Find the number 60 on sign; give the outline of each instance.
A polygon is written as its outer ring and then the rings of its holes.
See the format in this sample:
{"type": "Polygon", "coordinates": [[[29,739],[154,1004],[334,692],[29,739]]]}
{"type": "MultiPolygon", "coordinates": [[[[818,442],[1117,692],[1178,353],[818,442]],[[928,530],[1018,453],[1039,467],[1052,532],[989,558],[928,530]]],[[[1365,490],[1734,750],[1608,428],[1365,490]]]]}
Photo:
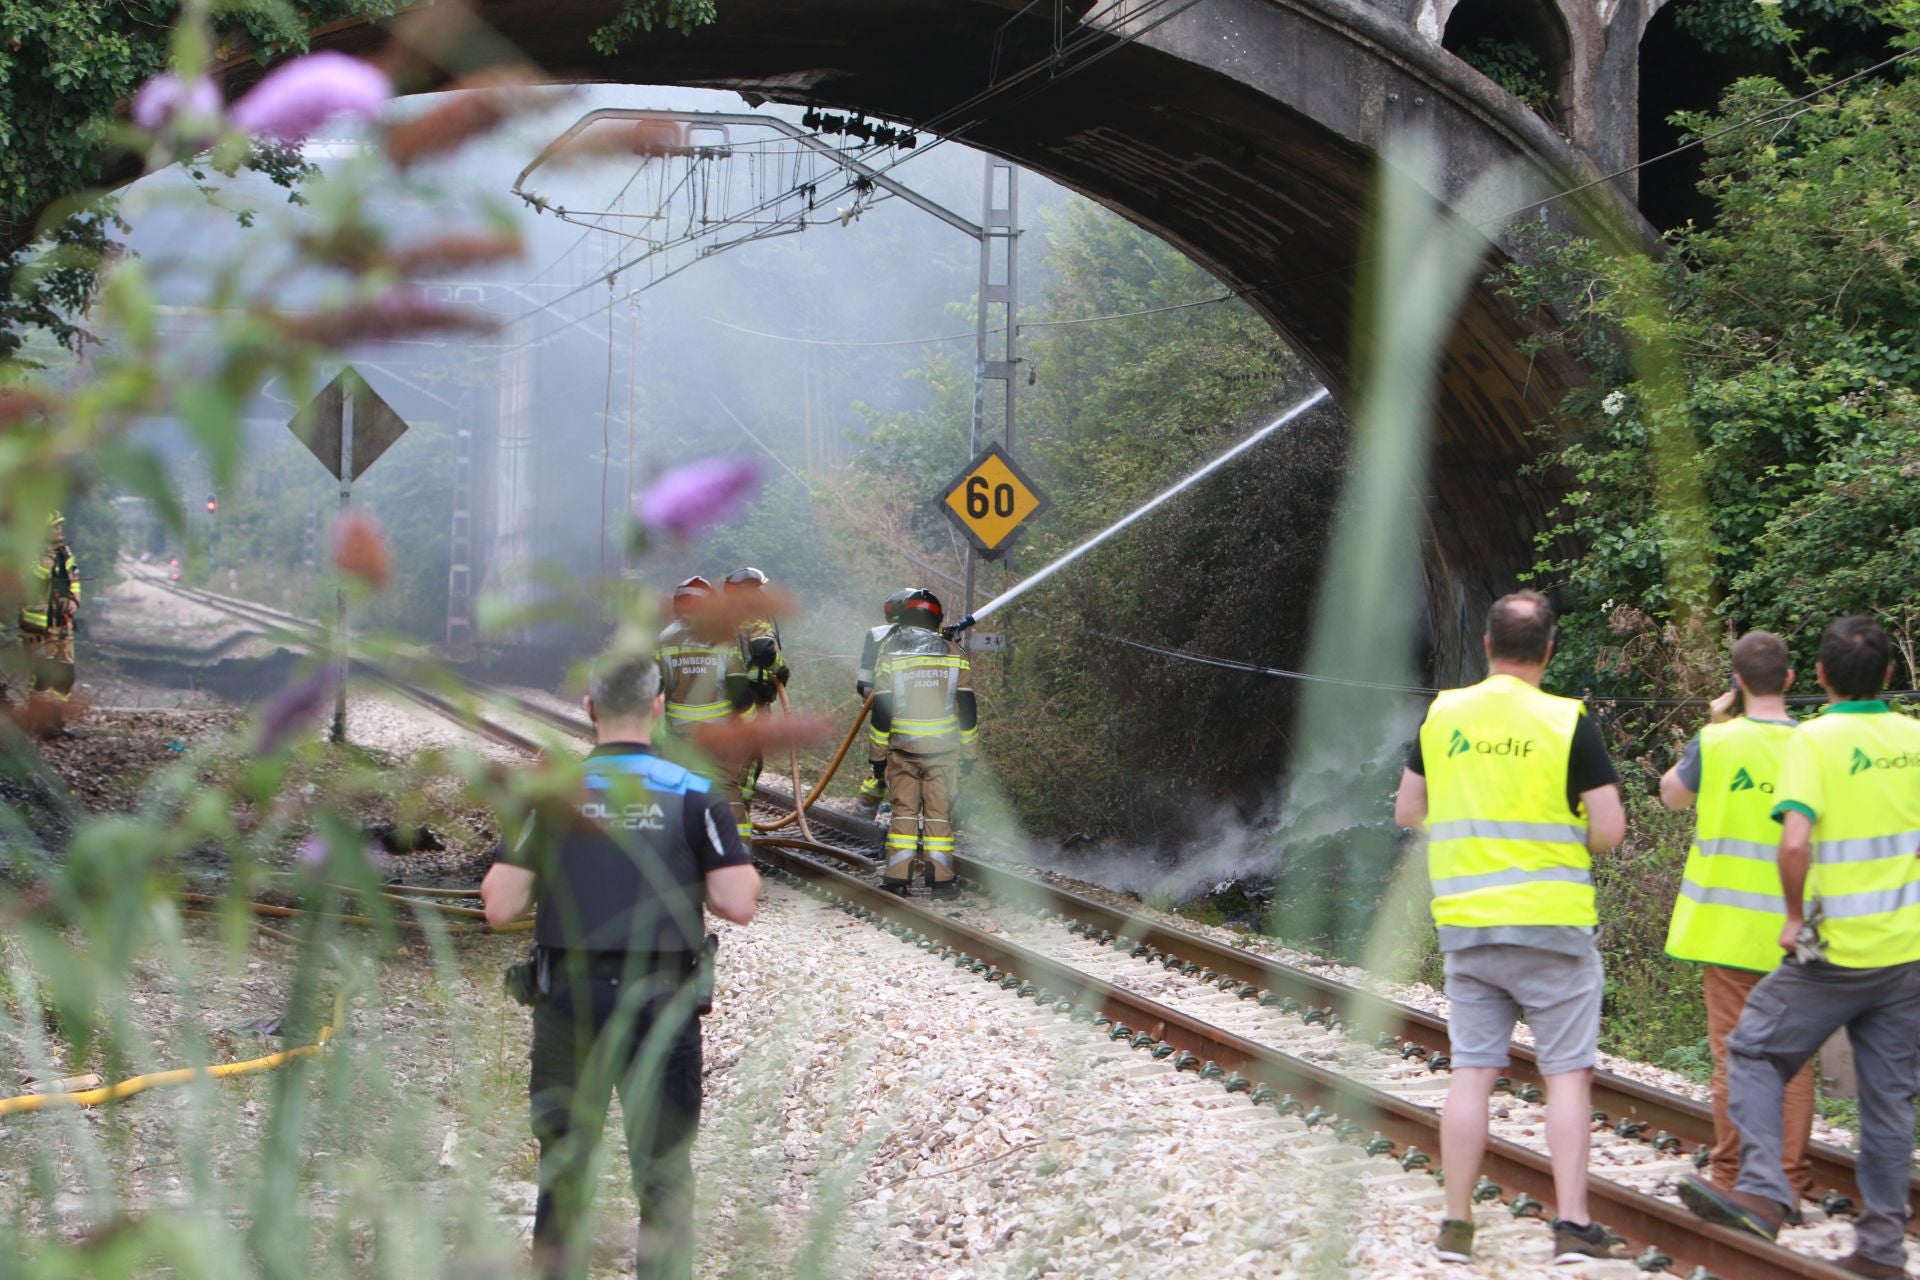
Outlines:
{"type": "Polygon", "coordinates": [[[996,443],[983,450],[941,493],[941,508],[985,557],[993,560],[1005,551],[1018,529],[1028,520],[1046,510],[1050,502],[996,443]]]}

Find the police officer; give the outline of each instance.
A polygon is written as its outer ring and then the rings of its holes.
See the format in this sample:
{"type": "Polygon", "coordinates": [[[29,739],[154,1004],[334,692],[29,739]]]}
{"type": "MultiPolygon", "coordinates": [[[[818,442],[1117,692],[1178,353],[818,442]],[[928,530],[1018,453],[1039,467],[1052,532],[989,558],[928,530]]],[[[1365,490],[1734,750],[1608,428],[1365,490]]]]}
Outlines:
{"type": "MultiPolygon", "coordinates": [[[[727,688],[736,707],[749,719],[777,700],[779,688],[787,684],[791,674],[782,654],[779,627],[767,613],[755,611],[764,599],[769,576],[755,567],[742,567],[727,575],[722,586],[728,598],[728,612],[740,620],[737,627],[738,669],[727,674],[727,688]]],[[[751,807],[763,765],[762,757],[756,753],[738,767],[736,812],[738,829],[742,839],[752,839],[751,807]]]]}
{"type": "MultiPolygon", "coordinates": [[[[882,605],[883,624],[870,629],[865,637],[856,678],[856,694],[863,700],[874,692],[874,671],[882,645],[899,629],[899,608],[911,591],[905,588],[887,597],[882,605]]],[[[873,731],[869,724],[869,756],[870,776],[860,783],[857,805],[861,815],[871,818],[875,816],[886,793],[887,752],[884,738],[873,731]]]]}
{"type": "Polygon", "coordinates": [[[1857,1276],[1904,1277],[1916,1075],[1920,1062],[1920,721],[1893,712],[1879,695],[1892,673],[1888,635],[1877,620],[1858,615],[1833,622],[1821,636],[1817,674],[1829,702],[1820,715],[1790,733],[1771,810],[1781,825],[1777,854],[1784,962],[1756,985],[1727,1044],[1731,1118],[1742,1139],[1739,1177],[1732,1190],[1692,1177],[1680,1184],[1681,1199],[1701,1217],[1772,1238],[1785,1220],[1795,1193],[1782,1166],[1784,1088],[1835,1030],[1846,1027],[1858,1075],[1861,1122],[1856,1175],[1863,1203],[1855,1228],[1855,1252],[1839,1264],[1857,1276]]]}
{"type": "MultiPolygon", "coordinates": [[[[1715,1134],[1708,1171],[1715,1186],[1733,1188],[1740,1165],[1740,1136],[1727,1114],[1726,1039],[1738,1022],[1754,986],[1781,961],[1778,939],[1784,919],[1775,860],[1779,830],[1771,815],[1782,759],[1795,726],[1783,699],[1793,680],[1786,643],[1773,633],[1752,630],[1732,647],[1733,687],[1711,703],[1711,719],[1660,781],[1660,799],[1670,809],[1697,808],[1698,817],[1666,943],[1668,955],[1700,964],[1713,1065],[1711,1088],[1715,1134]],[[1745,714],[1735,715],[1735,699],[1745,714]]],[[[1798,1201],[1815,1198],[1808,1149],[1815,1106],[1814,1069],[1809,1061],[1786,1087],[1783,1160],[1798,1201]]]]}
{"type": "Polygon", "coordinates": [[[65,539],[63,514],[55,510],[47,518],[47,545],[35,567],[35,575],[19,611],[18,625],[30,670],[30,692],[33,699],[64,705],[70,698],[76,682],[74,646],[74,621],[81,600],[81,581],[72,551],[65,539]]]}
{"type": "Polygon", "coordinates": [[[933,897],[955,895],[952,804],[963,774],[972,768],[972,749],[978,737],[976,700],[970,682],[970,665],[963,649],[939,635],[943,607],[935,594],[923,588],[910,591],[899,607],[899,630],[883,644],[875,671],[875,693],[872,717],[874,737],[887,751],[887,783],[894,805],[885,844],[884,888],[905,897],[916,858],[923,855],[928,865],[927,882],[933,897]]]}
{"type": "Polygon", "coordinates": [[[1591,1072],[1596,1060],[1602,985],[1590,854],[1612,848],[1624,835],[1624,808],[1600,734],[1580,701],[1547,694],[1539,688],[1553,648],[1554,614],[1545,597],[1525,590],[1499,599],[1490,608],[1484,644],[1490,675],[1476,686],[1440,692],[1430,708],[1402,777],[1394,812],[1400,826],[1427,829],[1433,912],[1445,965],[1453,1066],[1441,1126],[1447,1205],[1434,1250],[1445,1261],[1470,1262],[1474,1232],[1471,1197],[1488,1137],[1487,1105],[1501,1069],[1506,1067],[1513,1023],[1523,1015],[1532,1031],[1548,1093],[1546,1134],[1553,1159],[1557,1218],[1553,1221],[1555,1263],[1614,1256],[1610,1233],[1587,1215],[1591,1072]]]}
{"type": "Polygon", "coordinates": [[[703,906],[740,925],[752,922],[760,877],[705,779],[652,753],[649,732],[663,705],[655,662],[642,656],[608,656],[594,665],[584,703],[598,742],[583,766],[582,790],[569,811],[552,818],[536,815],[513,847],[500,852],[480,888],[487,919],[496,929],[536,906],[529,1118],[541,1151],[534,1235],[537,1262],[548,1277],[585,1275],[592,1162],[611,1092],[619,1091],[641,1224],[638,1274],[651,1280],[680,1280],[692,1274],[692,1145],[701,1104],[701,1001],[711,997],[711,945],[704,946],[703,906]]]}

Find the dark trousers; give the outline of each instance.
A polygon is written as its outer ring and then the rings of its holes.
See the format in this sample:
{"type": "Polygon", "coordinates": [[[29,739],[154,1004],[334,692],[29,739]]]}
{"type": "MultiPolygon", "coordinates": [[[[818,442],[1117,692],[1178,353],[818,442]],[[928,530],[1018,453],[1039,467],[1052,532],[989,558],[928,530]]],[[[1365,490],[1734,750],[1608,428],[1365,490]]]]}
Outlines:
{"type": "Polygon", "coordinates": [[[1862,1198],[1855,1234],[1857,1252],[1874,1261],[1903,1267],[1913,1142],[1915,1073],[1920,1061],[1920,962],[1870,969],[1847,969],[1824,962],[1799,963],[1789,960],[1754,987],[1738,1025],[1727,1041],[1731,1118],[1743,1138],[1738,1189],[1789,1206],[1795,1193],[1782,1166],[1784,1095],[1788,1083],[1836,1029],[1847,1028],[1858,1076],[1861,1120],[1856,1175],[1862,1198]]]}
{"type": "Polygon", "coordinates": [[[618,1092],[641,1223],[637,1273],[643,1280],[686,1280],[693,1272],[693,1173],[690,1153],[701,1109],[702,1051],[699,1021],[690,1011],[664,1014],[665,999],[646,1000],[635,1015],[618,1008],[618,986],[593,980],[576,1000],[574,988],[557,991],[534,1006],[530,1083],[530,1127],[541,1148],[534,1242],[549,1274],[585,1276],[592,1241],[574,1237],[592,1197],[591,1165],[603,1131],[611,1094],[618,1092]],[[660,1025],[664,1016],[672,1016],[679,1026],[660,1025]]]}

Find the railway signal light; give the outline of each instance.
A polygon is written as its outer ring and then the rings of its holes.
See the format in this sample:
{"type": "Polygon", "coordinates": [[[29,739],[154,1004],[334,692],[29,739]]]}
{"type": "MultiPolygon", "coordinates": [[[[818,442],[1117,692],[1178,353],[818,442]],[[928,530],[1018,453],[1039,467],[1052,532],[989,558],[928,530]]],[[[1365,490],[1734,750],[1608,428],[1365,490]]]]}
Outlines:
{"type": "Polygon", "coordinates": [[[206,510],[209,514],[217,514],[218,506],[217,500],[215,496],[209,495],[206,500],[205,506],[206,510]]]}

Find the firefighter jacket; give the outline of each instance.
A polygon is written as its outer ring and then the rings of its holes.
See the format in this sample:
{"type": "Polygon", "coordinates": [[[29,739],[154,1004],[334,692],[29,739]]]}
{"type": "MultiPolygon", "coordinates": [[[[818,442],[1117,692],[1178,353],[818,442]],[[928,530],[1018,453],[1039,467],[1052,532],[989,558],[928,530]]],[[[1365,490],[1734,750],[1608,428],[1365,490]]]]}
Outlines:
{"type": "Polygon", "coordinates": [[[947,754],[973,745],[978,738],[977,707],[970,679],[970,665],[963,649],[935,632],[915,627],[901,627],[882,645],[875,672],[875,693],[871,732],[874,745],[918,755],[947,754]]]}
{"type": "Polygon", "coordinates": [[[870,629],[865,638],[856,677],[856,693],[863,698],[874,692],[874,669],[878,660],[880,650],[886,641],[900,629],[898,623],[888,623],[870,629]]]}
{"type": "Polygon", "coordinates": [[[20,610],[19,621],[22,628],[44,631],[51,628],[70,625],[73,611],[81,599],[81,582],[70,547],[63,541],[47,546],[35,568],[35,580],[20,610]]]}
{"type": "Polygon", "coordinates": [[[738,652],[733,644],[724,642],[716,644],[705,642],[687,620],[674,620],[662,633],[655,653],[665,697],[665,716],[670,730],[681,731],[687,726],[722,719],[734,708],[727,689],[727,678],[739,672],[738,652]]]}

